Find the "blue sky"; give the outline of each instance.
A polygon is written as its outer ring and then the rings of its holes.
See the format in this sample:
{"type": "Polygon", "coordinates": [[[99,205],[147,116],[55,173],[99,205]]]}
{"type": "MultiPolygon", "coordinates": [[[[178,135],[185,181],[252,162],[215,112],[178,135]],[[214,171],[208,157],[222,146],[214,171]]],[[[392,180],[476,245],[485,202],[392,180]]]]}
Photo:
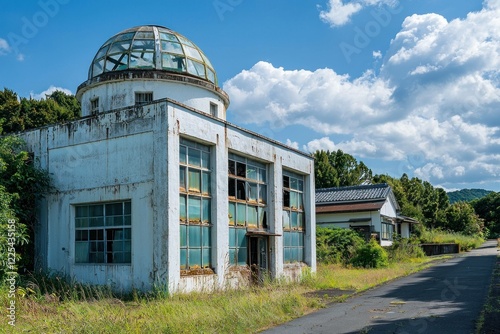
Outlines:
{"type": "Polygon", "coordinates": [[[41,0],[37,1],[10,1],[3,3],[0,18],[0,88],[7,87],[24,97],[37,96],[57,87],[75,93],[77,86],[86,80],[88,68],[97,50],[111,36],[130,27],[147,24],[167,26],[191,39],[207,54],[217,71],[220,86],[230,95],[229,121],[308,152],[318,149],[342,150],[365,162],[374,172],[399,177],[403,172],[449,190],[465,188],[484,188],[500,192],[500,1],[446,0],[200,0],[169,1],[143,0],[139,2],[113,1],[41,0]]]}

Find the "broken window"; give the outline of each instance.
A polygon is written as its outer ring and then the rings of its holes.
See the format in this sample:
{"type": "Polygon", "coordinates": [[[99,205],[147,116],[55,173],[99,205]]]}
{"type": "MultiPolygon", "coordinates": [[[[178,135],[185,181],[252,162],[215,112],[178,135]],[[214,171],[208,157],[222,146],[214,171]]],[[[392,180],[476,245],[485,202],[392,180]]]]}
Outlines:
{"type": "Polygon", "coordinates": [[[180,230],[180,270],[203,268],[211,268],[211,228],[212,224],[211,213],[211,191],[210,148],[207,146],[181,138],[179,152],[180,176],[180,203],[179,208],[180,230]]]}
{"type": "Polygon", "coordinates": [[[229,260],[231,265],[246,265],[246,239],[245,234],[247,228],[258,229],[267,229],[266,210],[267,195],[266,174],[266,166],[262,163],[239,156],[234,154],[230,154],[228,162],[228,186],[229,214],[230,236],[231,235],[229,260]]]}
{"type": "Polygon", "coordinates": [[[86,205],[79,205],[75,206],[75,263],[131,264],[131,202],[129,201],[110,203],[86,205]]]}
{"type": "Polygon", "coordinates": [[[284,256],[284,263],[300,262],[304,260],[304,220],[303,191],[304,177],[300,175],[287,171],[283,171],[283,213],[282,218],[283,224],[284,256]]]}

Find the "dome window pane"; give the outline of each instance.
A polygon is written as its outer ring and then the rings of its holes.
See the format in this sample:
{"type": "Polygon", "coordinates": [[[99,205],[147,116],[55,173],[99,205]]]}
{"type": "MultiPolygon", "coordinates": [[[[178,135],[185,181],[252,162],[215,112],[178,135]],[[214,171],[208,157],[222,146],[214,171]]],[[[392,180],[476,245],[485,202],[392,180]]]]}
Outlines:
{"type": "Polygon", "coordinates": [[[178,38],[181,42],[181,43],[189,46],[194,47],[194,44],[190,41],[182,36],[179,35],[178,38]]]}
{"type": "Polygon", "coordinates": [[[194,58],[200,61],[203,61],[199,52],[199,51],[194,48],[188,46],[184,46],[184,49],[187,56],[190,57],[194,58]]]}
{"type": "Polygon", "coordinates": [[[129,33],[126,33],[116,36],[115,40],[114,40],[115,42],[125,40],[131,40],[134,36],[135,33],[133,32],[129,33]]]}
{"type": "Polygon", "coordinates": [[[132,47],[132,50],[155,51],[155,47],[154,40],[134,40],[132,47]]]}
{"type": "Polygon", "coordinates": [[[212,70],[208,69],[207,70],[207,79],[212,82],[215,83],[215,74],[212,70]]]}
{"type": "Polygon", "coordinates": [[[183,52],[180,44],[178,43],[171,42],[167,41],[162,41],[161,43],[163,52],[164,51],[170,52],[172,53],[183,54],[183,52]]]}
{"type": "Polygon", "coordinates": [[[137,34],[135,36],[136,39],[154,39],[154,34],[151,30],[150,32],[137,32],[137,34]]]}
{"type": "Polygon", "coordinates": [[[126,69],[128,66],[128,54],[122,53],[121,54],[117,54],[113,55],[107,57],[106,62],[105,70],[106,72],[110,71],[121,70],[126,69]]]}
{"type": "Polygon", "coordinates": [[[206,63],[207,67],[211,68],[213,71],[213,66],[210,61],[204,54],[204,53],[200,51],[200,53],[202,57],[204,62],[206,63]]]}
{"type": "Polygon", "coordinates": [[[104,60],[102,57],[102,59],[95,61],[93,65],[93,76],[98,76],[98,75],[102,74],[103,70],[104,60]]]}
{"type": "Polygon", "coordinates": [[[149,68],[153,68],[155,67],[154,58],[154,53],[134,52],[133,52],[130,57],[130,68],[142,68],[144,69],[149,68]]]}
{"type": "Polygon", "coordinates": [[[185,58],[181,56],[171,54],[163,53],[162,56],[162,67],[165,69],[175,70],[185,72],[186,70],[185,58]]]}
{"type": "Polygon", "coordinates": [[[160,33],[160,38],[163,40],[178,42],[178,40],[176,36],[172,34],[168,33],[160,33]]]}
{"type": "Polygon", "coordinates": [[[106,53],[109,47],[109,45],[107,45],[105,46],[100,49],[95,57],[95,59],[98,59],[104,56],[106,53]]]}
{"type": "Polygon", "coordinates": [[[188,59],[188,72],[197,76],[204,78],[206,77],[205,70],[205,66],[201,63],[188,59]]]}
{"type": "Polygon", "coordinates": [[[131,41],[129,40],[125,41],[122,41],[113,43],[109,51],[109,54],[113,54],[115,53],[127,51],[129,50],[131,41]]]}

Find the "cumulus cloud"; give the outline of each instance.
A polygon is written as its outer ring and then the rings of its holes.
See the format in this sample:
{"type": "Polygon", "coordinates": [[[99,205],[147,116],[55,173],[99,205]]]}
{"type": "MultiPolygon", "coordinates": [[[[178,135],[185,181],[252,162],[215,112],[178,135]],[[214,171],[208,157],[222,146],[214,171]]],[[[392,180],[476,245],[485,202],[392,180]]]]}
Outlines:
{"type": "Polygon", "coordinates": [[[11,50],[11,49],[8,43],[5,39],[0,38],[0,56],[8,54],[11,50]]]}
{"type": "Polygon", "coordinates": [[[329,0],[327,6],[327,10],[321,10],[319,15],[321,20],[326,23],[328,23],[331,27],[335,27],[342,26],[346,24],[350,21],[352,16],[360,11],[364,8],[368,6],[373,6],[385,4],[391,6],[397,5],[398,1],[394,0],[361,0],[346,2],[342,0],[329,0]]]}
{"type": "Polygon", "coordinates": [[[232,105],[243,118],[248,122],[259,124],[267,123],[276,128],[292,124],[300,124],[308,126],[324,134],[341,133],[350,133],[351,129],[344,125],[348,124],[352,127],[361,127],[369,124],[378,123],[391,117],[392,110],[392,89],[387,86],[383,80],[377,80],[370,71],[363,76],[354,80],[345,75],[340,75],[330,69],[319,69],[315,71],[299,70],[286,70],[281,67],[275,67],[269,63],[261,61],[248,70],[243,71],[231,79],[224,83],[224,89],[230,94],[232,105]]]}
{"type": "MultiPolygon", "coordinates": [[[[314,130],[320,138],[301,145],[307,151],[340,149],[359,157],[384,159],[390,161],[403,161],[416,176],[446,186],[446,182],[475,182],[498,181],[500,173],[500,78],[500,0],[489,0],[481,11],[469,13],[466,18],[449,21],[437,14],[414,15],[407,17],[382,58],[378,51],[372,55],[382,60],[379,75],[369,70],[357,78],[337,74],[334,69],[324,68],[313,71],[285,69],[266,62],[259,62],[249,69],[243,71],[224,83],[224,88],[231,97],[233,113],[242,121],[277,128],[300,124],[314,130]],[[340,134],[343,140],[334,142],[334,138],[340,134]]],[[[361,6],[380,4],[379,0],[355,2],[361,6]]],[[[345,6],[342,1],[329,1],[332,8],[345,6]]]]}
{"type": "Polygon", "coordinates": [[[289,139],[287,139],[285,144],[288,146],[289,146],[295,149],[299,149],[299,143],[295,141],[293,141],[289,139]]]}
{"type": "Polygon", "coordinates": [[[72,95],[73,93],[69,89],[58,87],[51,85],[48,89],[38,94],[31,93],[31,98],[40,100],[41,99],[46,99],[46,97],[50,95],[56,91],[60,91],[66,93],[64,94],[72,95]]]}

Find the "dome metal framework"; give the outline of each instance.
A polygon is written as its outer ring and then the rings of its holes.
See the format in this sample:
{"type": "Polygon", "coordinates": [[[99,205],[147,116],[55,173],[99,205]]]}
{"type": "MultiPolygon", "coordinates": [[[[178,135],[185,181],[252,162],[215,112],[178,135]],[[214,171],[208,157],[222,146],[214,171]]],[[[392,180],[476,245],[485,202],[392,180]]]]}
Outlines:
{"type": "Polygon", "coordinates": [[[165,27],[152,26],[141,26],[128,29],[116,34],[103,44],[92,61],[89,71],[89,80],[108,72],[136,69],[140,70],[149,69],[163,70],[173,72],[189,74],[208,81],[218,85],[215,70],[207,57],[195,44],[180,34],[165,27]]]}

